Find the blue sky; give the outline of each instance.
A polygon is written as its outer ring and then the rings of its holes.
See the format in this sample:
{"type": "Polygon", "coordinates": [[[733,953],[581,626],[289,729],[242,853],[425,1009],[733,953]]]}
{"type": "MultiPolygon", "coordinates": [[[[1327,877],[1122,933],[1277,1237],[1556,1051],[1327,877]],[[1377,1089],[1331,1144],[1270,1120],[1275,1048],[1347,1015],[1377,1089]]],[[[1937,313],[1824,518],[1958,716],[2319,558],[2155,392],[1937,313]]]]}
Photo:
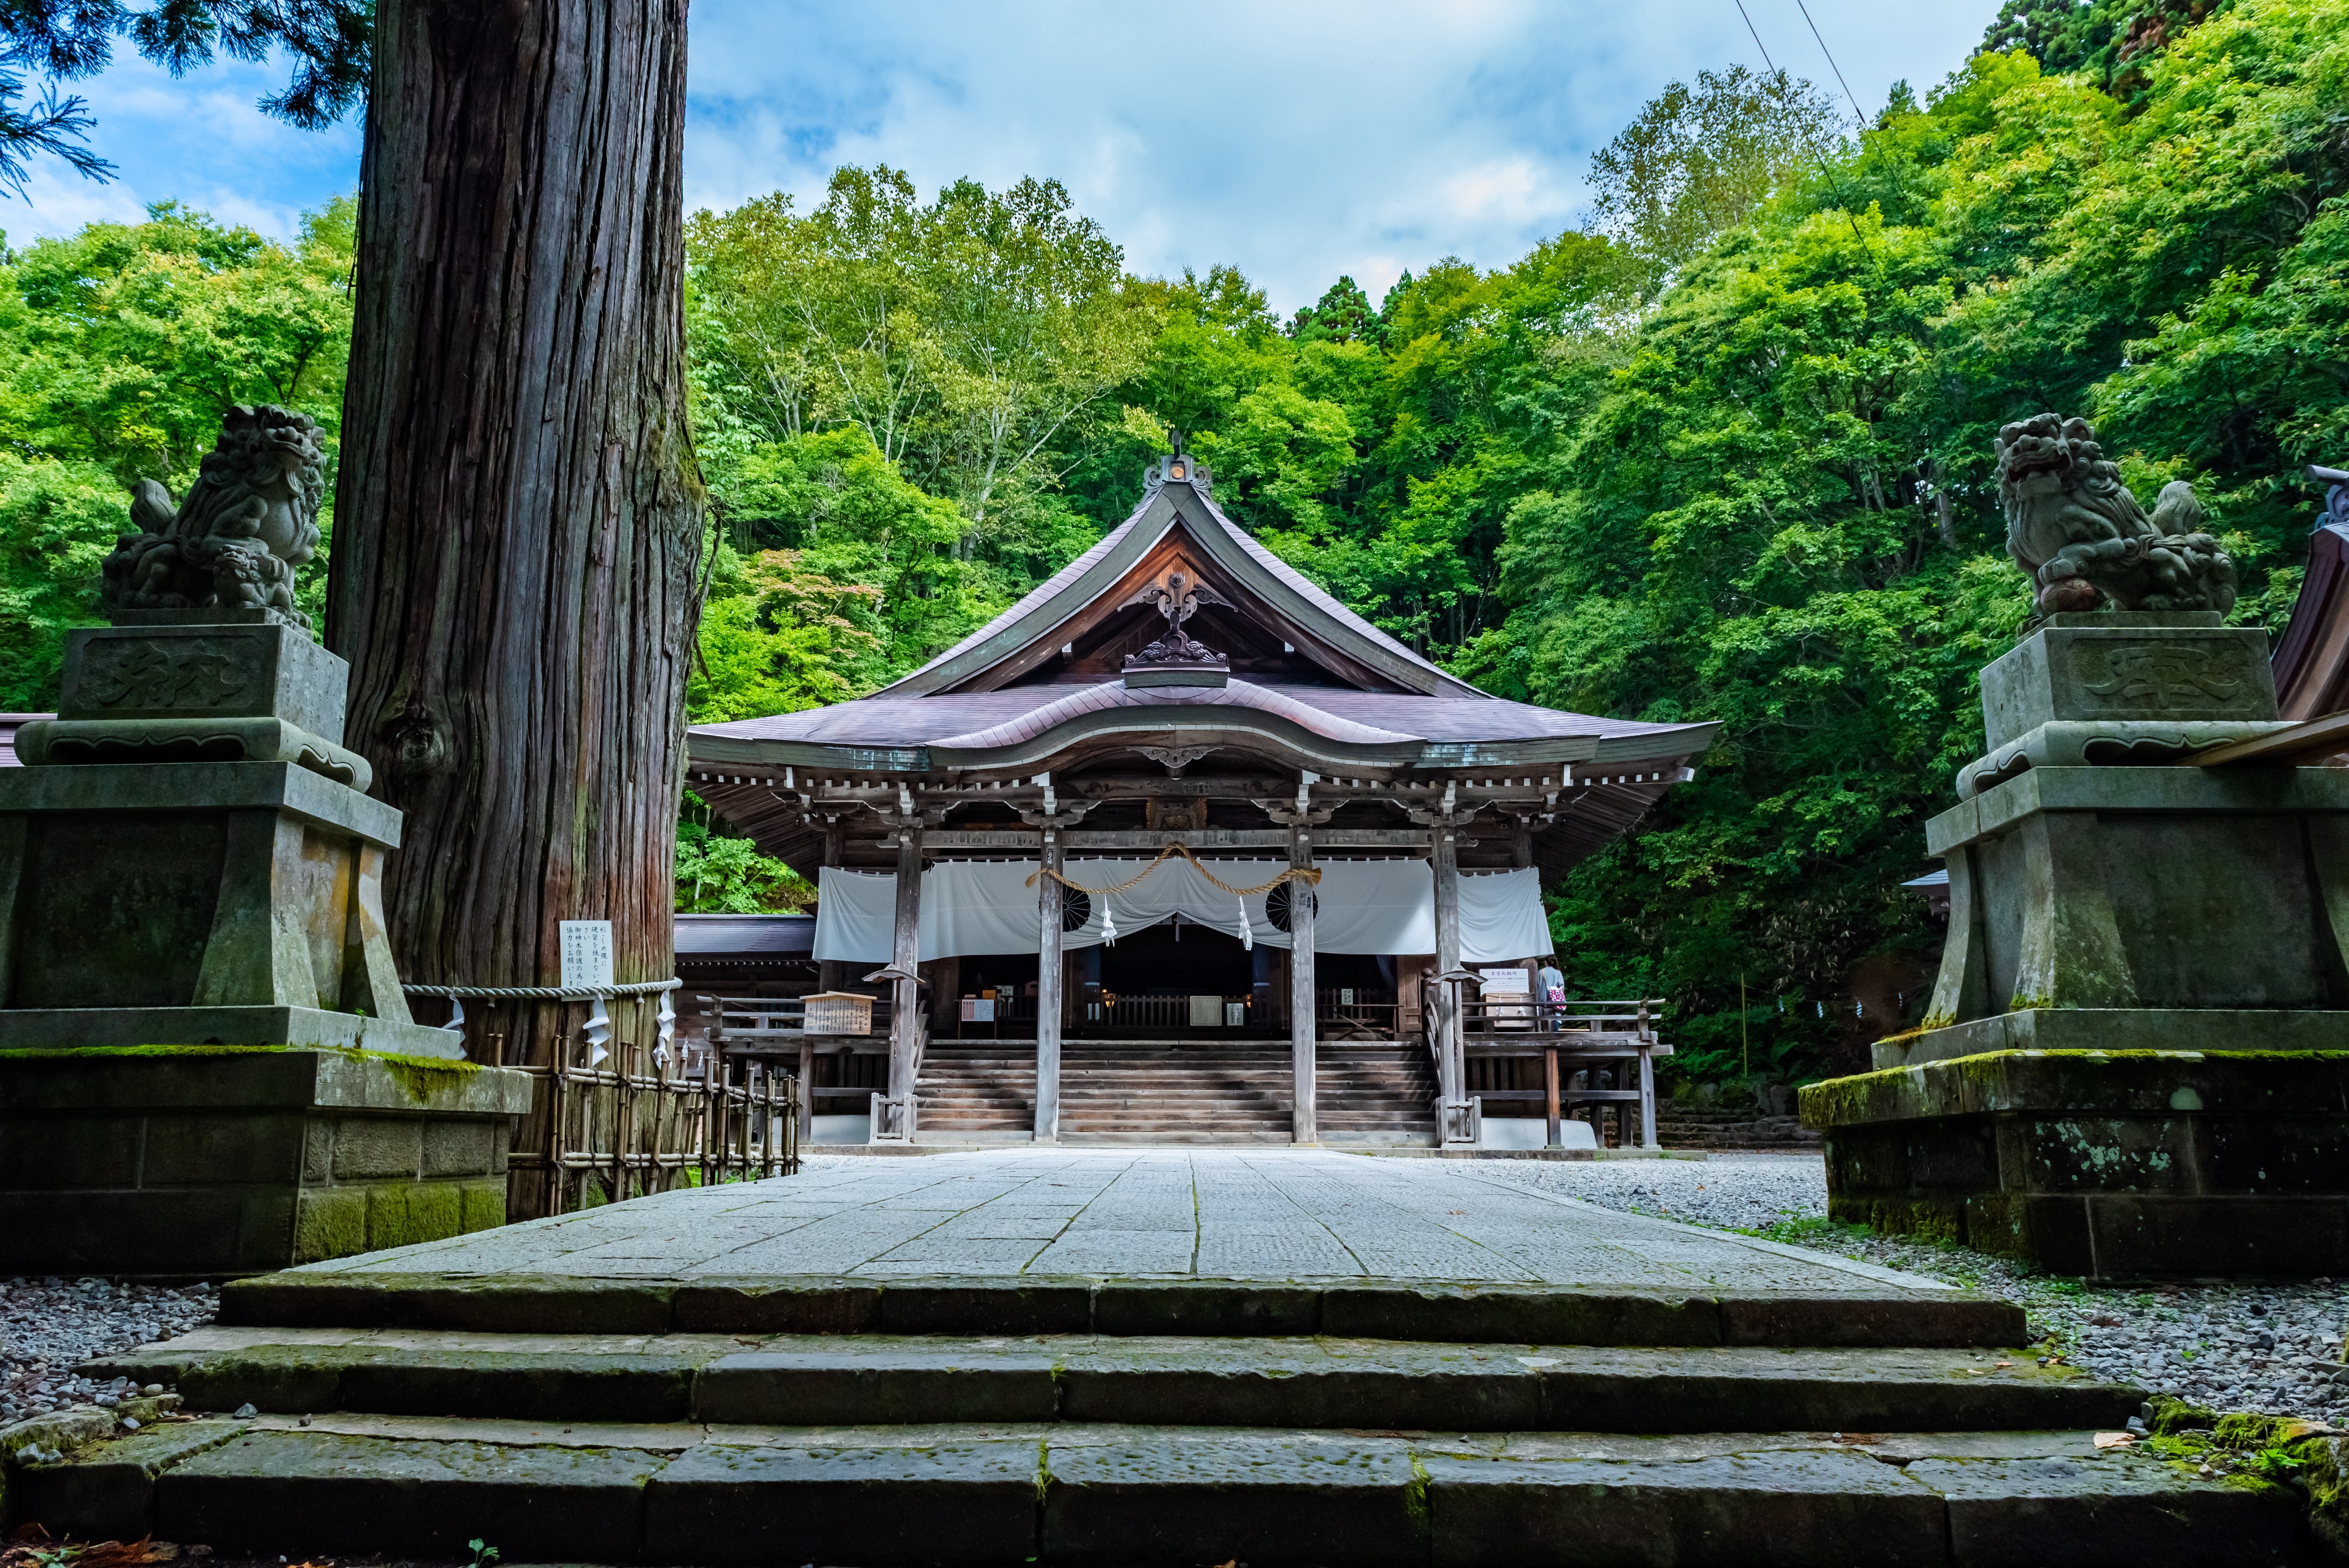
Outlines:
{"type": "MultiPolygon", "coordinates": [[[[1505,264],[1584,212],[1588,156],[1671,80],[1760,57],[1733,0],[1196,0],[1184,6],[1035,0],[803,4],[792,0],[696,0],[685,176],[691,205],[723,208],[778,188],[814,201],[835,164],[887,162],[906,170],[925,192],[962,175],[1000,187],[1028,173],[1060,178],[1146,274],[1233,262],[1290,311],[1349,272],[1377,295],[1403,270],[1451,253],[1486,267],[1505,264]]],[[[136,217],[146,202],[173,197],[274,234],[290,234],[301,211],[357,183],[357,123],[311,135],[265,119],[252,106],[283,77],[265,67],[218,66],[180,80],[128,58],[80,88],[99,120],[92,145],[122,171],[112,185],[85,183],[52,161],[38,166],[25,200],[0,194],[0,228],[16,242],[100,218],[136,217]]],[[[1857,98],[1872,113],[1899,77],[1924,89],[1959,65],[1997,10],[1996,0],[1808,0],[1809,11],[1857,98]]],[[[1744,0],[1764,46],[1785,67],[1841,93],[1795,0],[1744,0]]]]}

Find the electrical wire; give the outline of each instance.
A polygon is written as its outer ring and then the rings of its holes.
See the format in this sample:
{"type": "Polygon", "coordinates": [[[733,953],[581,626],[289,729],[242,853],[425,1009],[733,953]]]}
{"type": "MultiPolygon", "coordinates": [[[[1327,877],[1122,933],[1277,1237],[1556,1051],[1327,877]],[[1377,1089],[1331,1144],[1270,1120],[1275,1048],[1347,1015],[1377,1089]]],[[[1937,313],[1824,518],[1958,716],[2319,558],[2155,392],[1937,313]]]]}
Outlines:
{"type": "Polygon", "coordinates": [[[1855,110],[1857,123],[1864,128],[1867,122],[1867,116],[1833,57],[1832,53],[1808,11],[1805,0],[1796,0],[1797,6],[1813,34],[1838,82],[1855,110]]]}
{"type": "MultiPolygon", "coordinates": [[[[1856,217],[1851,211],[1839,178],[1816,142],[1812,141],[1811,150],[1836,192],[1838,206],[1845,212],[1855,237],[1865,250],[1867,239],[1858,227],[1856,217]]],[[[1767,67],[1775,78],[1782,74],[1772,59],[1743,0],[1733,0],[1767,67]]],[[[1832,68],[1834,64],[1830,55],[1829,62],[1832,68]]],[[[1806,9],[1804,15],[1809,20],[1806,9]]],[[[1821,39],[1823,53],[1826,48],[1821,39]]],[[[1837,69],[1839,82],[1842,77],[1837,69]]],[[[1849,91],[1847,85],[1846,88],[1848,97],[1849,91]]]]}

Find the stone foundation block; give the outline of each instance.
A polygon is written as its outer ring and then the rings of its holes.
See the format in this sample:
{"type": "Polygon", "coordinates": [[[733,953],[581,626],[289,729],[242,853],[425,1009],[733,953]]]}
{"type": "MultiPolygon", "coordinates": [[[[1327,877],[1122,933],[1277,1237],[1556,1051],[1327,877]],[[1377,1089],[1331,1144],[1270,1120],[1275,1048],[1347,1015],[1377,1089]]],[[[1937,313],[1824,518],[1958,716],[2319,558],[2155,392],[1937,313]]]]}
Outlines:
{"type": "Polygon", "coordinates": [[[2349,1050],[2256,1052],[2001,1051],[1828,1081],[1802,1090],[1803,1118],[1825,1133],[1831,1216],[1889,1232],[1959,1241],[1983,1251],[2030,1260],[2055,1273],[2099,1277],[2306,1276],[2349,1271],[2349,1050]]]}
{"type": "Polygon", "coordinates": [[[489,1173],[533,1096],[529,1076],[510,1070],[341,1050],[219,1047],[0,1051],[0,1274],[97,1273],[171,1277],[237,1275],[460,1234],[503,1222],[504,1181],[489,1173]]]}

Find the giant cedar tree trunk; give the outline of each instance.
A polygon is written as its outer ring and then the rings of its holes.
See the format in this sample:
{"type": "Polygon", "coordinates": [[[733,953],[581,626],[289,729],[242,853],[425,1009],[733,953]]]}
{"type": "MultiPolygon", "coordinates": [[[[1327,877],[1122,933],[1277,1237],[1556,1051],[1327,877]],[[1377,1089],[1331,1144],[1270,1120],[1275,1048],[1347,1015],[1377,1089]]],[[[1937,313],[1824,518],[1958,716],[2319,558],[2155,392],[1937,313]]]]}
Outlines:
{"type": "MultiPolygon", "coordinates": [[[[701,510],[683,409],[681,151],[686,78],[686,0],[382,0],[362,172],[357,308],[335,515],[328,644],[352,663],[349,741],[375,764],[380,794],[406,814],[403,848],[390,859],[387,914],[403,976],[456,985],[545,985],[559,978],[558,920],[611,919],[619,980],[666,978],[671,972],[674,830],[701,510]]],[[[550,1031],[577,1027],[577,1009],[500,1007],[509,1061],[547,1061],[550,1031]]],[[[615,1022],[637,1034],[640,1009],[620,1007],[615,1022]]]]}

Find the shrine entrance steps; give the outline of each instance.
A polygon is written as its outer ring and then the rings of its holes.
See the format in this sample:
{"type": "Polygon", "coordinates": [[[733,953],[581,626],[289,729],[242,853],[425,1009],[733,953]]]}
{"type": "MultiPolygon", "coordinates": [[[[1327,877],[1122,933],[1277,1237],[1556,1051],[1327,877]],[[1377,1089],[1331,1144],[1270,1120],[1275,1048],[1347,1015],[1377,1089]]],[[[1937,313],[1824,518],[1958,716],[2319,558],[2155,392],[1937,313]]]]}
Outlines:
{"type": "Polygon", "coordinates": [[[1418,1568],[1466,1563],[2040,1565],[2256,1564],[2306,1561],[2301,1511],[2283,1491],[2220,1483],[2094,1439],[2137,1412],[2142,1397],[2017,1350],[2023,1315],[2003,1302],[1888,1290],[1686,1298],[1602,1288],[1005,1279],[652,1282],[290,1274],[229,1286],[222,1326],[98,1362],[88,1374],[175,1385],[202,1418],[162,1425],[13,1477],[11,1517],[99,1538],[203,1542],[222,1553],[372,1554],[460,1563],[478,1541],[518,1562],[727,1564],[1356,1564],[1418,1568]]]}
{"type": "MultiPolygon", "coordinates": [[[[1207,1038],[1194,1040],[1071,1040],[1062,1044],[1061,1142],[1075,1145],[1287,1144],[1292,1141],[1292,1061],[1289,1042],[1207,1038]]],[[[1317,1052],[1317,1107],[1322,1142],[1354,1146],[1433,1145],[1435,1081],[1427,1051],[1413,1041],[1322,1041],[1317,1052]]],[[[1019,1140],[1032,1132],[1036,1068],[1033,1042],[932,1041],[926,1048],[916,1089],[916,1141],[948,1144],[1019,1140]]]]}
{"type": "Polygon", "coordinates": [[[1797,1117],[1767,1117],[1750,1111],[1677,1106],[1660,1099],[1656,1116],[1661,1146],[1676,1150],[1817,1153],[1824,1145],[1818,1131],[1805,1128],[1797,1117]]]}

